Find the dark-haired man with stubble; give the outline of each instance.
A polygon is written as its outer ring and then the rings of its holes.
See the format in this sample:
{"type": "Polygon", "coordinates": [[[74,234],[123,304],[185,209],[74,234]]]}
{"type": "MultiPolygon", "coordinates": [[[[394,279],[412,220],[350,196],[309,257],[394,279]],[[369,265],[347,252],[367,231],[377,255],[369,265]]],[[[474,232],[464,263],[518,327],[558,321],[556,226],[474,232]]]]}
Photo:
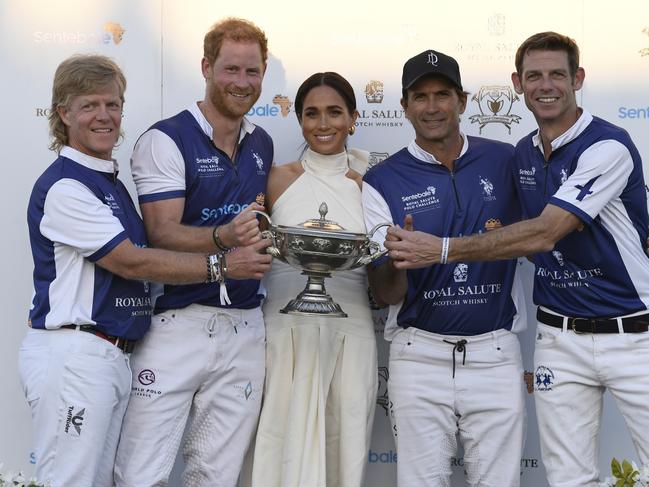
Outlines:
{"type": "Polygon", "coordinates": [[[206,84],[205,98],[176,115],[155,124],[139,138],[132,157],[132,171],[149,240],[156,247],[199,252],[219,251],[221,265],[217,283],[188,286],[166,286],[156,301],[151,331],[132,358],[133,385],[117,455],[114,480],[119,487],[166,485],[187,423],[183,449],[185,464],[184,485],[234,487],[258,418],[265,371],[265,331],[260,305],[262,297],[259,280],[270,267],[271,256],[264,253],[271,241],[262,239],[254,211],[263,208],[268,173],[273,159],[273,144],[267,133],[244,117],[259,97],[268,53],[266,36],[257,26],[246,20],[230,18],[216,23],[205,36],[202,71],[206,84]]]}
{"type": "Polygon", "coordinates": [[[537,305],[538,329],[535,356],[535,398],[543,459],[551,487],[598,486],[598,446],[603,394],[607,389],[615,399],[629,429],[641,463],[649,462],[649,377],[645,372],[649,357],[649,260],[643,248],[649,232],[647,206],[641,157],[626,131],[577,107],[576,92],[582,87],[586,72],[579,65],[579,50],[574,40],[552,31],[532,35],[518,48],[512,81],[517,92],[523,95],[540,128],[520,141],[516,149],[514,170],[526,220],[483,235],[456,238],[390,229],[393,241],[385,242],[398,269],[412,269],[444,261],[496,260],[531,254],[535,265],[534,300],[537,305]]]}

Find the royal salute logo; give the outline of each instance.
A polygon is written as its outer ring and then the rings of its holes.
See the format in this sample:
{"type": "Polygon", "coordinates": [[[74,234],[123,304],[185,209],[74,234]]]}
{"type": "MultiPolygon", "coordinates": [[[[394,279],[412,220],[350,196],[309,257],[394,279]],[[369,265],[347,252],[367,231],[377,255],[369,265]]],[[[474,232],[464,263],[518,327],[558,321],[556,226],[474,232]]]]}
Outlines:
{"type": "Polygon", "coordinates": [[[506,29],[506,15],[499,13],[495,13],[489,17],[487,21],[488,27],[488,31],[491,36],[504,36],[506,29]]]}
{"type": "Polygon", "coordinates": [[[389,157],[389,153],[385,152],[370,152],[368,165],[368,169],[378,164],[389,157]]]}
{"type": "Polygon", "coordinates": [[[365,90],[365,95],[367,103],[380,103],[383,101],[384,93],[384,86],[382,82],[377,80],[372,80],[367,83],[365,90]]]}
{"type": "Polygon", "coordinates": [[[559,265],[559,266],[563,267],[565,264],[563,256],[561,252],[557,250],[552,251],[552,253],[553,256],[556,260],[559,265]]]}
{"type": "Polygon", "coordinates": [[[464,263],[458,263],[455,268],[453,272],[453,278],[456,283],[460,283],[467,282],[468,278],[468,265],[464,263]]]}
{"type": "Polygon", "coordinates": [[[555,380],[555,376],[552,370],[542,365],[536,369],[535,374],[535,391],[548,391],[552,390],[552,386],[555,380]]]}
{"type": "Polygon", "coordinates": [[[499,123],[503,125],[508,129],[508,133],[511,134],[511,124],[520,122],[521,116],[511,113],[513,105],[519,98],[513,90],[509,86],[495,85],[490,86],[482,86],[478,92],[472,98],[478,105],[480,112],[481,113],[469,116],[471,123],[479,123],[479,133],[481,134],[484,127],[491,123],[499,123]]]}
{"type": "Polygon", "coordinates": [[[263,193],[258,193],[255,199],[255,202],[261,206],[264,206],[265,204],[265,194],[263,193]]]}
{"type": "MultiPolygon", "coordinates": [[[[358,111],[359,115],[355,123],[356,127],[394,128],[403,126],[404,111],[400,105],[394,108],[380,109],[377,108],[373,109],[368,108],[366,109],[359,107],[358,111]]],[[[367,103],[375,106],[383,102],[384,94],[384,82],[377,80],[370,80],[364,87],[365,98],[367,103]]]]}
{"type": "MultiPolygon", "coordinates": [[[[640,53],[641,57],[649,57],[649,47],[646,47],[639,50],[639,55],[640,53]]],[[[645,27],[642,31],[642,33],[648,36],[649,36],[649,27],[645,27]]]]}
{"type": "Polygon", "coordinates": [[[502,224],[500,220],[496,218],[491,218],[486,221],[484,227],[486,231],[490,231],[502,227],[502,224]]]}

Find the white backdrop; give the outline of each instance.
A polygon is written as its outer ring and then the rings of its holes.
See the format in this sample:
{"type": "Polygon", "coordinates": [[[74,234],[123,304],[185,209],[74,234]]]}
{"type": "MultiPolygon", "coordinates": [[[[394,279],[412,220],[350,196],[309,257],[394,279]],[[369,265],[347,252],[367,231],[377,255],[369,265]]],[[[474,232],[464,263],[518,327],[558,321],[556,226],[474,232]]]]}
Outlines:
{"type": "MultiPolygon", "coordinates": [[[[0,181],[0,204],[4,209],[0,253],[5,277],[0,283],[1,304],[6,313],[0,343],[0,461],[12,469],[32,470],[31,423],[17,376],[17,351],[25,330],[31,294],[31,264],[26,225],[26,208],[33,181],[55,157],[48,149],[46,110],[49,105],[52,75],[59,62],[75,52],[97,52],[115,58],[128,78],[124,124],[126,138],[114,154],[121,163],[121,177],[135,195],[127,161],[137,136],[159,118],[170,116],[204,95],[200,67],[203,35],[214,21],[231,14],[255,21],[268,33],[271,55],[262,93],[251,118],[269,131],[275,141],[277,164],[296,159],[302,141],[292,105],[298,84],[315,71],[334,70],[348,78],[355,89],[361,115],[350,145],[370,150],[377,161],[406,145],[414,135],[399,106],[401,69],[405,59],[430,47],[454,56],[460,63],[465,88],[471,93],[462,124],[463,131],[514,143],[535,126],[523,102],[510,91],[515,48],[529,35],[544,30],[555,30],[575,38],[582,49],[582,63],[588,76],[578,100],[593,113],[628,129],[649,167],[649,95],[649,2],[645,0],[573,0],[547,0],[537,3],[508,0],[449,2],[414,0],[389,6],[383,2],[331,0],[325,3],[249,0],[236,6],[213,0],[114,0],[110,2],[79,0],[0,0],[0,89],[3,111],[0,128],[4,153],[4,176],[0,181]]],[[[387,415],[386,377],[386,343],[380,339],[380,386],[373,442],[368,455],[367,487],[394,487],[396,456],[387,415]]],[[[636,458],[623,421],[607,396],[600,459],[607,475],[611,456],[636,458]]],[[[528,436],[521,466],[522,486],[546,486],[539,451],[532,395],[528,396],[528,436]]],[[[532,371],[533,307],[529,307],[531,328],[521,336],[527,371],[532,371]]],[[[454,485],[464,485],[461,452],[454,461],[454,485]]],[[[377,336],[382,336],[382,316],[377,314],[377,336]]],[[[528,264],[522,264],[529,281],[532,273],[528,264]]]]}

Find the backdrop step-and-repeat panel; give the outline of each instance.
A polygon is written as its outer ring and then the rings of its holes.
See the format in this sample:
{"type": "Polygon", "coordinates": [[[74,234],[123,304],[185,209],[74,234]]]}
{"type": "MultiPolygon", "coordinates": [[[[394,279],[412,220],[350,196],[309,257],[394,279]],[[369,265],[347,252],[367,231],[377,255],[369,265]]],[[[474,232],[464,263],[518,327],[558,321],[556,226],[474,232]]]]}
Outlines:
{"type": "MultiPolygon", "coordinates": [[[[5,316],[0,351],[2,373],[0,383],[0,461],[8,469],[33,471],[32,426],[17,373],[17,353],[24,333],[31,296],[31,265],[26,223],[26,207],[33,182],[55,156],[48,149],[47,118],[54,70],[60,61],[77,52],[95,52],[113,57],[123,68],[128,80],[123,126],[126,136],[114,154],[120,163],[120,176],[134,196],[128,160],[137,137],[156,120],[173,114],[203,97],[204,83],[200,70],[203,35],[214,22],[229,15],[251,19],[265,30],[269,39],[270,57],[261,98],[248,114],[252,120],[267,129],[275,141],[277,164],[295,160],[303,147],[293,105],[295,92],[304,78],[317,71],[338,71],[354,85],[360,114],[350,145],[370,151],[373,164],[408,144],[414,135],[399,103],[401,69],[405,60],[429,47],[450,54],[459,61],[465,88],[470,94],[461,126],[464,132],[514,143],[535,128],[535,121],[510,83],[516,46],[535,31],[554,30],[574,37],[580,46],[587,79],[578,101],[591,112],[622,126],[632,135],[647,165],[649,156],[649,3],[645,0],[618,0],[613,7],[604,0],[548,0],[538,4],[504,0],[445,3],[415,0],[398,5],[375,1],[349,2],[338,0],[308,5],[300,1],[276,1],[248,0],[235,6],[212,0],[114,0],[110,2],[71,0],[48,2],[33,0],[0,0],[0,85],[4,106],[1,124],[4,176],[0,181],[0,195],[3,211],[3,237],[0,241],[3,276],[0,289],[5,316]]],[[[397,458],[389,420],[387,344],[382,338],[385,312],[374,315],[379,349],[379,386],[373,442],[368,453],[367,487],[394,487],[397,458]]],[[[607,475],[611,457],[636,458],[623,421],[608,395],[605,401],[600,463],[607,475]]],[[[528,394],[527,440],[521,463],[522,486],[546,487],[539,449],[532,392],[528,394]]],[[[528,380],[531,380],[535,324],[531,293],[532,266],[523,260],[519,264],[526,283],[529,328],[520,336],[528,380]]],[[[464,470],[461,450],[452,462],[454,487],[463,485],[464,470]]],[[[176,468],[171,485],[181,485],[176,468]]]]}

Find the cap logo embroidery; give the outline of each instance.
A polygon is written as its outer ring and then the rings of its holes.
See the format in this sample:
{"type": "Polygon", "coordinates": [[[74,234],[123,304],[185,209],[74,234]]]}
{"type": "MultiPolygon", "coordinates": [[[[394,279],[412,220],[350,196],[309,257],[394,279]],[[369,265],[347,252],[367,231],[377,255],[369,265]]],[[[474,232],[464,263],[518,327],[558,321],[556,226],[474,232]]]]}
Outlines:
{"type": "Polygon", "coordinates": [[[437,67],[438,59],[437,55],[433,52],[432,51],[428,53],[428,58],[427,63],[437,67]]]}

